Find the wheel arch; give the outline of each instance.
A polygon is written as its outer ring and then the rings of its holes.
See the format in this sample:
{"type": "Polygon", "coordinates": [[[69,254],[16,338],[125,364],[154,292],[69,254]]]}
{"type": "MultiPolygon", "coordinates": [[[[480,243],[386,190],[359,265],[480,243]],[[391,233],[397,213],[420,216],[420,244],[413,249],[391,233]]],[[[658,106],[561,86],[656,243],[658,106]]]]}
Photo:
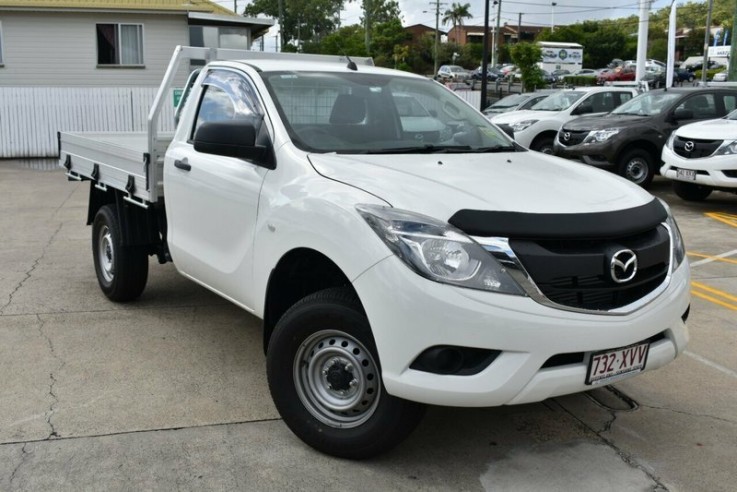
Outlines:
{"type": "Polygon", "coordinates": [[[349,279],[338,265],[324,254],[312,248],[299,247],[286,252],[279,260],[269,276],[264,298],[263,335],[263,348],[266,353],[271,336],[278,321],[290,307],[303,298],[316,292],[333,287],[342,287],[350,290],[358,300],[358,295],[349,279]]]}
{"type": "Polygon", "coordinates": [[[641,150],[647,152],[653,160],[653,165],[657,173],[659,173],[660,163],[660,156],[662,149],[662,145],[659,149],[657,145],[650,141],[642,139],[638,139],[622,147],[617,155],[616,161],[618,164],[626,154],[635,150],[641,150]]]}
{"type": "Polygon", "coordinates": [[[530,144],[530,149],[537,145],[541,140],[549,138],[554,141],[557,135],[558,131],[551,129],[546,130],[542,131],[535,136],[532,140],[530,144]]]}

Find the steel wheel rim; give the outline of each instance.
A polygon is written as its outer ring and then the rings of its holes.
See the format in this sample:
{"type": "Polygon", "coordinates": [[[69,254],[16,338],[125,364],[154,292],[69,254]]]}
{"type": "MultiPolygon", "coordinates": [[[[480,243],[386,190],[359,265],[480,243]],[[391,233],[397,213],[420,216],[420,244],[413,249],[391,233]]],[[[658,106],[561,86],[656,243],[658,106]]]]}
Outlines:
{"type": "Polygon", "coordinates": [[[294,382],[297,393],[304,406],[316,419],[329,426],[336,428],[353,428],[365,423],[374,413],[379,403],[381,390],[379,370],[371,354],[361,342],[346,333],[335,330],[324,330],[311,335],[300,346],[294,358],[294,382]]]}
{"type": "Polygon", "coordinates": [[[648,165],[643,159],[637,158],[629,161],[626,167],[625,173],[625,177],[631,181],[638,184],[644,182],[648,175],[648,165]]]}
{"type": "Polygon", "coordinates": [[[114,275],[114,254],[115,256],[111,231],[107,225],[103,225],[98,235],[98,262],[102,276],[106,282],[112,282],[114,275]]]}

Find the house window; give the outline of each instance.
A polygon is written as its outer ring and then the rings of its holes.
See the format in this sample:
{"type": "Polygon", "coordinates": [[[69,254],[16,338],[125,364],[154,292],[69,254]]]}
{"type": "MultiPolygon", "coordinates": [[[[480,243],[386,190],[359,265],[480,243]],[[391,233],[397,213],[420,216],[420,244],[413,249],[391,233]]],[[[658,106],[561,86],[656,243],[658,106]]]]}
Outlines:
{"type": "Polygon", "coordinates": [[[98,65],[126,65],[139,66],[144,64],[143,55],[143,24],[96,24],[98,56],[98,65]]]}

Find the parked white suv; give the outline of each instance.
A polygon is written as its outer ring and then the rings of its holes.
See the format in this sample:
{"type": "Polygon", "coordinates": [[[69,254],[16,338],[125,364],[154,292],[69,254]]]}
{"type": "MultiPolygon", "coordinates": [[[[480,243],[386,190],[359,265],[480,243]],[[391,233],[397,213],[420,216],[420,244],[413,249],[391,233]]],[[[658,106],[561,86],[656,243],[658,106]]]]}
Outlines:
{"type": "Polygon", "coordinates": [[[686,125],[674,131],[663,148],[661,174],[665,177],[673,180],[673,191],[681,198],[688,201],[703,201],[715,190],[737,193],[737,110],[734,110],[725,117],[686,125]]]}
{"type": "Polygon", "coordinates": [[[512,127],[516,141],[525,147],[548,154],[553,154],[555,137],[558,131],[563,124],[578,116],[608,113],[637,94],[636,89],[621,87],[584,87],[570,90],[563,90],[544,99],[528,110],[515,111],[498,115],[491,118],[492,122],[496,124],[507,124],[512,127]]]}

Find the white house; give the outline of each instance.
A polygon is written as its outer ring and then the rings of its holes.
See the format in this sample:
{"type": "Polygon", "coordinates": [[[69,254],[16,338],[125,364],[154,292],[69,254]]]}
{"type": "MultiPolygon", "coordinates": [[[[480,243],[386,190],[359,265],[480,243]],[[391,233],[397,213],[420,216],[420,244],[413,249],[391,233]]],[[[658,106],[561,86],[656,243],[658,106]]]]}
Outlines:
{"type": "MultiPolygon", "coordinates": [[[[0,157],[34,157],[54,154],[56,150],[55,135],[57,130],[98,130],[102,131],[143,130],[146,109],[165,71],[176,45],[250,49],[253,40],[264,34],[275,22],[270,19],[245,18],[209,0],[0,0],[0,157]],[[38,138],[26,134],[33,132],[38,138]]],[[[190,67],[181,67],[178,77],[183,85],[190,67]]]]}

